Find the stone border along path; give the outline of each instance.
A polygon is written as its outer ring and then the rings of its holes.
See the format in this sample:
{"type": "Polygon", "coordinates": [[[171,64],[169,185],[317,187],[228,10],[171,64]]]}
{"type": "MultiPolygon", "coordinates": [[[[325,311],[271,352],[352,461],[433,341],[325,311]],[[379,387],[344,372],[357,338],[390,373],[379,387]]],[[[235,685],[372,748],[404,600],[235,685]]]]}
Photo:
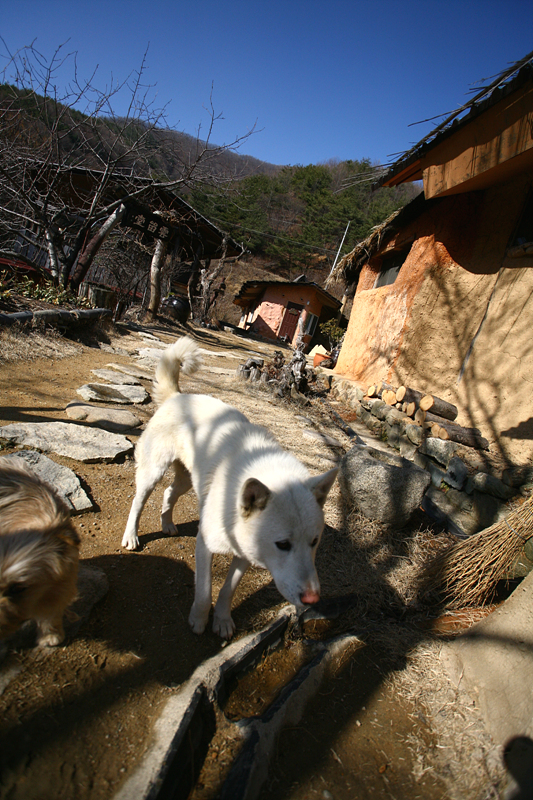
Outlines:
{"type": "Polygon", "coordinates": [[[81,321],[89,321],[93,322],[107,317],[111,317],[113,313],[110,309],[99,308],[95,309],[77,309],[74,311],[68,311],[64,309],[47,309],[35,311],[24,311],[5,314],[0,312],[0,324],[8,326],[16,324],[40,323],[53,325],[70,324],[75,324],[81,321]]]}

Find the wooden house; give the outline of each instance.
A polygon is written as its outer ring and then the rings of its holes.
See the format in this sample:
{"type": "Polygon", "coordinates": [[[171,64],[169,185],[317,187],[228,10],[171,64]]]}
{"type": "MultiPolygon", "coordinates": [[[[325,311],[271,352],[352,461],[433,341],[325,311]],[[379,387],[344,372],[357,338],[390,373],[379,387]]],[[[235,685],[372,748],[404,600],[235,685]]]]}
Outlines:
{"type": "Polygon", "coordinates": [[[388,219],[339,263],[334,278],[345,282],[354,299],[348,328],[335,371],[367,385],[382,380],[441,396],[457,405],[463,425],[478,427],[505,459],[524,461],[531,457],[533,441],[533,194],[533,67],[531,54],[503,73],[401,158],[382,176],[379,185],[392,187],[407,181],[423,181],[423,193],[388,219]]]}
{"type": "Polygon", "coordinates": [[[314,282],[308,281],[303,275],[293,281],[249,281],[244,283],[234,301],[242,310],[239,327],[250,331],[271,340],[280,340],[295,346],[300,342],[304,342],[306,351],[317,332],[319,324],[332,318],[339,310],[342,303],[314,282]]]}

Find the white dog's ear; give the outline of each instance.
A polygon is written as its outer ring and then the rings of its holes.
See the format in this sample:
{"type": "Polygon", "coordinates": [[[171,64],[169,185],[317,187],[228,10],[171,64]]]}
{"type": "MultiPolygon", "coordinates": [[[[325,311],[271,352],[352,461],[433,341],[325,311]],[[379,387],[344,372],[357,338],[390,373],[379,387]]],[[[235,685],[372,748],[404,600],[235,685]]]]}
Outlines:
{"type": "Polygon", "coordinates": [[[245,483],[242,490],[241,503],[242,512],[244,516],[248,516],[255,511],[263,510],[265,507],[271,494],[270,490],[260,481],[254,478],[250,478],[245,483]]]}
{"type": "Polygon", "coordinates": [[[334,482],[338,472],[338,468],[334,468],[317,477],[311,478],[308,483],[308,486],[314,495],[321,508],[324,504],[328,494],[334,482]]]}

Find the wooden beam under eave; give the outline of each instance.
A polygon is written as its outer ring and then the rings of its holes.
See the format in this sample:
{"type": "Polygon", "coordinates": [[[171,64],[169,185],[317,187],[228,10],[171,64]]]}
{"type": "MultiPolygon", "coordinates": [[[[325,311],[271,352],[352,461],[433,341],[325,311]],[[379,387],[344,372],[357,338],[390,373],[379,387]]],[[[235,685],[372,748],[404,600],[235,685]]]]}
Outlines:
{"type": "Polygon", "coordinates": [[[530,163],[530,157],[533,152],[533,82],[521,88],[463,126],[431,150],[422,160],[425,199],[472,190],[471,185],[483,187],[499,180],[501,174],[512,175],[519,164],[530,163]]]}
{"type": "Polygon", "coordinates": [[[415,161],[404,168],[404,169],[392,176],[387,180],[382,183],[382,187],[393,187],[403,183],[417,181],[423,178],[420,159],[415,161]]]}

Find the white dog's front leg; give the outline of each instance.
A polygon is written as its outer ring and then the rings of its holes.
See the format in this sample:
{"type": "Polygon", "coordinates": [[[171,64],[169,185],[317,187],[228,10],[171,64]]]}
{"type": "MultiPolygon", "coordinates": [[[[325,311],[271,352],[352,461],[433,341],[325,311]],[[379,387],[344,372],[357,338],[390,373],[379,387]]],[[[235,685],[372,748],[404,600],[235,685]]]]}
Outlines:
{"type": "Polygon", "coordinates": [[[235,631],[235,626],[231,614],[231,606],[233,597],[236,589],[239,583],[250,564],[246,559],[235,556],[233,559],[224,584],[219,593],[214,612],[213,631],[218,634],[223,638],[230,639],[235,631]]]}
{"type": "Polygon", "coordinates": [[[189,623],[194,633],[201,634],[205,629],[208,619],[211,606],[212,592],[212,554],[206,546],[201,531],[197,534],[196,549],[195,599],[189,617],[189,623]]]}
{"type": "Polygon", "coordinates": [[[123,537],[121,546],[129,550],[134,550],[139,548],[140,544],[138,537],[138,527],[141,514],[147,499],[151,492],[151,488],[140,491],[138,490],[134,498],[123,537]]]}

